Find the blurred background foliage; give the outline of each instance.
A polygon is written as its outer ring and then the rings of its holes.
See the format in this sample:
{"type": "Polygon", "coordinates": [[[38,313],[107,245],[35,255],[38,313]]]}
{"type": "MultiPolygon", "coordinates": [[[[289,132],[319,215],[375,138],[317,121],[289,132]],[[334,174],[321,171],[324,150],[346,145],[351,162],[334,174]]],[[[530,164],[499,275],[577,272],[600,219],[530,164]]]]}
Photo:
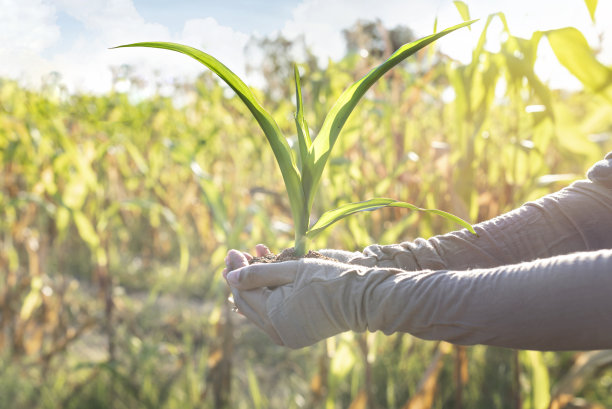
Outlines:
{"type": "MultiPolygon", "coordinates": [[[[298,352],[276,347],[260,332],[228,309],[228,291],[220,273],[228,248],[250,249],[262,241],[278,252],[292,242],[288,205],[275,162],[262,134],[241,103],[207,71],[195,83],[177,83],[170,96],[135,97],[144,83],[126,67],[114,68],[116,89],[105,95],[68,94],[57,76],[50,75],[43,89],[28,90],[9,80],[0,80],[0,408],[520,408],[612,408],[612,359],[610,351],[552,353],[510,350],[480,346],[462,347],[423,341],[406,334],[344,334],[298,352]]],[[[460,63],[430,47],[392,71],[375,86],[354,112],[340,138],[313,209],[314,217],[332,206],[373,196],[385,196],[450,211],[475,223],[500,214],[582,178],[588,168],[612,148],[612,70],[598,61],[596,52],[574,28],[534,33],[532,38],[515,38],[501,13],[489,17],[469,64],[460,63]],[[581,91],[552,90],[533,72],[540,42],[549,41],[561,63],[585,85],[581,91]],[[489,23],[499,18],[506,31],[497,53],[485,49],[489,23]]],[[[299,47],[305,56],[301,66],[306,118],[315,134],[329,108],[343,89],[415,35],[406,27],[387,28],[377,21],[360,21],[345,31],[348,54],[322,68],[302,42],[279,37],[251,42],[266,53],[261,71],[268,86],[255,92],[294,144],[290,49],[299,47]]],[[[448,232],[455,228],[447,220],[397,209],[387,209],[345,219],[318,239],[314,246],[356,250],[372,243],[393,243],[448,232]]]]}

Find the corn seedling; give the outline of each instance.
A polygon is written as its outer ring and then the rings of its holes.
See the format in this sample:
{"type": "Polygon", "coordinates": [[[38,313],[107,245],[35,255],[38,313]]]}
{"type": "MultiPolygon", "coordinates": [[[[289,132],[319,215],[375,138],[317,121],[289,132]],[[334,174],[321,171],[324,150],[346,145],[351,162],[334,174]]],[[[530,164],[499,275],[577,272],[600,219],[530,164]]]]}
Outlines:
{"type": "Polygon", "coordinates": [[[281,172],[288,195],[295,231],[295,252],[299,257],[306,253],[307,242],[332,224],[352,214],[363,211],[369,211],[385,207],[397,207],[437,214],[455,222],[475,233],[471,225],[467,222],[452,214],[436,209],[423,209],[412,204],[388,198],[376,198],[359,202],[345,204],[336,209],[325,212],[314,224],[310,226],[310,213],[321,179],[322,174],[331,152],[343,126],[359,101],[372,85],[386,73],[405,59],[436,40],[460,28],[470,25],[474,21],[468,21],[402,46],[386,60],[344,91],[328,113],[316,138],[311,139],[308,126],[304,117],[300,80],[297,67],[294,67],[297,111],[295,117],[298,140],[298,154],[294,153],[272,116],[260,105],[247,85],[236,75],[218,60],[206,53],[188,46],[169,42],[144,42],[125,45],[117,47],[147,47],[171,50],[185,54],[195,59],[207,67],[229,85],[251,112],[263,131],[272,149],[281,172]]]}

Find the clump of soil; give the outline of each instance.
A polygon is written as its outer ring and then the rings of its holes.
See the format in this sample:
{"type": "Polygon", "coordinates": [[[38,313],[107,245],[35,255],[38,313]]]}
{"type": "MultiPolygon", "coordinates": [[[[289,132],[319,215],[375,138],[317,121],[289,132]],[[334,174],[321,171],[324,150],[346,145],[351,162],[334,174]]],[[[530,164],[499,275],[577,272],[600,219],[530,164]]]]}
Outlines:
{"type": "Polygon", "coordinates": [[[320,253],[315,251],[310,251],[305,255],[301,257],[296,255],[293,247],[284,250],[278,254],[274,254],[270,253],[265,256],[261,257],[255,257],[249,260],[249,264],[260,263],[273,263],[286,261],[293,260],[297,260],[301,258],[313,258],[324,259],[328,260],[335,261],[333,258],[327,257],[320,253]]]}

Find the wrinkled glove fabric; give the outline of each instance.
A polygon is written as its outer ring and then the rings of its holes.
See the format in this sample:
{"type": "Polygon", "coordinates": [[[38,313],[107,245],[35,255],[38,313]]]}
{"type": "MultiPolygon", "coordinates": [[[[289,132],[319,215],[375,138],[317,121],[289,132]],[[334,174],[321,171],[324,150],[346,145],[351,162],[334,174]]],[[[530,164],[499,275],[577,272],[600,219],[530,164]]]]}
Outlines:
{"type": "MultiPolygon", "coordinates": [[[[514,348],[545,350],[575,350],[612,348],[612,152],[588,171],[588,178],[496,218],[476,225],[477,236],[464,230],[444,235],[389,246],[373,245],[360,252],[327,252],[341,262],[302,260],[289,265],[296,271],[289,284],[265,289],[265,301],[258,311],[259,325],[267,327],[277,342],[295,348],[303,347],[344,331],[360,331],[407,332],[425,339],[444,340],[463,345],[482,344],[514,348]]],[[[244,304],[242,291],[234,290],[235,297],[244,304]]]]}

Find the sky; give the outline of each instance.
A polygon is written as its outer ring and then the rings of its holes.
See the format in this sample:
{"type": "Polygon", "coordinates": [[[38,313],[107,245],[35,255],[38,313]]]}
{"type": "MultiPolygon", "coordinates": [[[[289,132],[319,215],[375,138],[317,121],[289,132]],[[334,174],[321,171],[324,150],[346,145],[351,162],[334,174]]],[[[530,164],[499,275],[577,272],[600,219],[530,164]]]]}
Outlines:
{"type": "MultiPolygon", "coordinates": [[[[70,91],[102,93],[109,91],[112,81],[112,68],[130,64],[137,74],[150,81],[170,82],[172,78],[192,79],[206,68],[185,56],[163,50],[141,49],[109,49],[114,46],[139,41],[174,41],[199,48],[216,57],[250,84],[258,87],[261,80],[256,74],[247,75],[245,68],[248,57],[256,60],[257,55],[245,54],[244,49],[251,38],[282,34],[290,39],[303,35],[307,44],[322,62],[342,57],[345,51],[342,30],[352,25],[359,19],[379,19],[388,27],[407,25],[419,36],[431,34],[437,16],[439,30],[460,23],[462,19],[451,0],[280,0],[0,0],[0,76],[16,79],[25,85],[37,87],[53,72],[59,73],[62,81],[70,91]]],[[[462,29],[438,41],[437,46],[452,57],[467,62],[488,15],[500,11],[505,14],[512,34],[529,38],[534,31],[573,26],[581,30],[591,45],[603,49],[599,60],[612,66],[612,28],[606,27],[612,16],[612,0],[599,0],[594,25],[583,0],[518,0],[508,1],[486,0],[466,0],[472,17],[482,19],[469,30],[462,29]]],[[[541,57],[536,68],[541,78],[555,88],[579,88],[579,83],[556,62],[545,40],[540,43],[541,57]]],[[[501,32],[501,24],[490,28],[490,38],[501,32]]],[[[498,43],[491,40],[489,46],[493,51],[498,43]]]]}

